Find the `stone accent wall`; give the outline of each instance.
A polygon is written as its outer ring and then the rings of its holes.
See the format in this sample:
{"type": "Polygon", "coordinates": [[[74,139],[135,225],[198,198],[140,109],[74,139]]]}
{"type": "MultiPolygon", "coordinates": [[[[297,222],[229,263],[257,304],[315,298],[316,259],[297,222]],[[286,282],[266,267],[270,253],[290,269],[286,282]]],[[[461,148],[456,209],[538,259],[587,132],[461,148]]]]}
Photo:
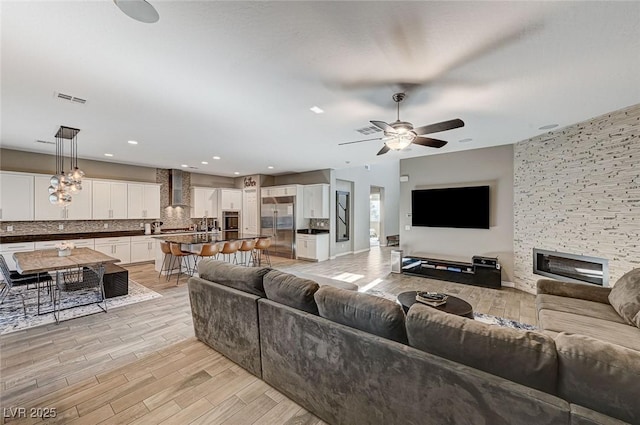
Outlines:
{"type": "MultiPolygon", "coordinates": [[[[162,227],[165,229],[185,228],[196,222],[190,218],[190,208],[186,206],[184,207],[170,207],[169,179],[169,169],[157,169],[156,174],[156,183],[161,184],[160,194],[161,198],[161,217],[160,219],[163,223],[162,227]]],[[[183,172],[182,186],[183,194],[183,201],[185,205],[191,205],[191,173],[183,172]]]]}
{"type": "Polygon", "coordinates": [[[517,143],[514,150],[514,244],[515,266],[514,271],[516,287],[534,293],[536,281],[541,277],[532,273],[532,249],[536,248],[604,258],[609,260],[610,286],[627,271],[640,266],[640,104],[517,143]]]}

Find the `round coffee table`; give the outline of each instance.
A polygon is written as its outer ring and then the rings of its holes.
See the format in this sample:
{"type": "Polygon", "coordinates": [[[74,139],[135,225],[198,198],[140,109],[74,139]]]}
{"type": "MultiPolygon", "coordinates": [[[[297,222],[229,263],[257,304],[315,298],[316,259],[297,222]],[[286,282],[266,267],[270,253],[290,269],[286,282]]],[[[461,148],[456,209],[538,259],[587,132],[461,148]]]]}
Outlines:
{"type": "MultiPolygon", "coordinates": [[[[447,302],[445,304],[435,307],[431,307],[445,312],[473,319],[473,308],[469,303],[457,297],[448,294],[447,302]]],[[[416,297],[417,291],[409,291],[400,293],[397,297],[398,301],[402,306],[406,314],[409,309],[416,302],[416,297]]]]}

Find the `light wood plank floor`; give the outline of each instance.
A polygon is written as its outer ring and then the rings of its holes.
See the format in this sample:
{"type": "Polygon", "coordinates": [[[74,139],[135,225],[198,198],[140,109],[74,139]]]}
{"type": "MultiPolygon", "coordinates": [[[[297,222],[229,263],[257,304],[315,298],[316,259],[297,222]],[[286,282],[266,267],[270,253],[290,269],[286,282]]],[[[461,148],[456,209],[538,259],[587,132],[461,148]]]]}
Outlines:
{"type": "MultiPolygon", "coordinates": [[[[14,333],[0,337],[0,405],[3,409],[1,423],[132,424],[320,424],[324,423],[278,392],[194,338],[185,277],[181,278],[177,287],[173,278],[168,284],[163,277],[159,279],[151,264],[129,265],[130,278],[162,294],[160,298],[111,310],[106,314],[98,314],[14,333]],[[28,417],[30,408],[56,408],[58,417],[42,421],[37,418],[12,419],[9,408],[24,407],[28,417]]],[[[272,257],[274,268],[350,280],[359,286],[394,294],[407,290],[433,290],[455,294],[470,302],[477,311],[535,324],[534,296],[509,288],[495,290],[389,273],[390,248],[376,247],[369,252],[344,256],[323,263],[310,263],[272,257]]]]}

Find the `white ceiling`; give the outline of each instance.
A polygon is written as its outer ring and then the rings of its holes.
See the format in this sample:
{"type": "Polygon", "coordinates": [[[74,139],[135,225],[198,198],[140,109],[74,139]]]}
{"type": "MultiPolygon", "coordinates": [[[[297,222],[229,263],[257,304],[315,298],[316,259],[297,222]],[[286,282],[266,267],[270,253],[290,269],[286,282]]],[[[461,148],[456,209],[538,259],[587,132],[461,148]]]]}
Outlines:
{"type": "Polygon", "coordinates": [[[52,141],[60,124],[80,128],[78,141],[80,157],[165,168],[178,168],[184,163],[198,168],[197,172],[221,175],[294,172],[370,164],[402,158],[512,143],[543,133],[538,127],[556,122],[560,127],[640,102],[640,2],[190,2],[150,0],[161,16],[157,24],[142,24],[124,15],[110,0],[96,1],[1,2],[1,141],[3,147],[52,154],[55,146],[35,143],[39,140],[52,141]],[[466,127],[432,135],[451,142],[440,150],[418,146],[376,157],[383,142],[374,141],[338,147],[339,142],[364,139],[355,129],[367,126],[369,120],[395,121],[396,113],[391,95],[400,89],[397,83],[417,83],[401,107],[400,118],[418,126],[455,118],[465,120],[466,127]],[[55,99],[54,91],[88,99],[84,106],[55,99]],[[308,109],[316,104],[327,112],[318,116],[308,109]],[[128,145],[127,140],[138,140],[138,146],[128,145]]]}

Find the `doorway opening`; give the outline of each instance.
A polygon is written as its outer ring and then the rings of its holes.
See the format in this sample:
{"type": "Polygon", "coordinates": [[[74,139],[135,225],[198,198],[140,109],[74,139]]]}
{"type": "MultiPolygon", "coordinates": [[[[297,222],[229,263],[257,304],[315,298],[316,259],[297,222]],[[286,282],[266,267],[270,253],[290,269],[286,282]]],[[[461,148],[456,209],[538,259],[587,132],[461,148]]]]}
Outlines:
{"type": "Polygon", "coordinates": [[[370,247],[379,246],[384,234],[383,221],[384,202],[383,195],[384,188],[376,186],[370,186],[370,193],[370,247]]]}

